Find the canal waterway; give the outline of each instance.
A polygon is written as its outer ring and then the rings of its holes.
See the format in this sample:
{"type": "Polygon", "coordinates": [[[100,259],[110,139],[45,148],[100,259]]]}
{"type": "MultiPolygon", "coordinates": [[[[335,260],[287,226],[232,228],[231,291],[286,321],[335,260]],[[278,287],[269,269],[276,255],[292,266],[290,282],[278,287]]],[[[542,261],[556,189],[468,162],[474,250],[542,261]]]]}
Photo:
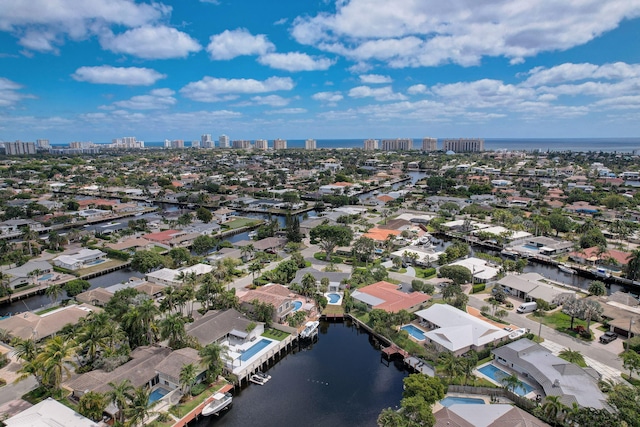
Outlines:
{"type": "Polygon", "coordinates": [[[304,350],[289,354],[266,372],[273,377],[269,382],[262,386],[252,384],[235,394],[232,408],[219,417],[205,417],[192,423],[191,427],[220,426],[228,427],[295,426],[341,427],[374,426],[381,410],[399,405],[402,395],[402,381],[409,373],[400,365],[392,363],[388,366],[381,361],[381,352],[373,344],[370,335],[354,327],[349,323],[330,323],[322,322],[318,341],[304,350]]]}

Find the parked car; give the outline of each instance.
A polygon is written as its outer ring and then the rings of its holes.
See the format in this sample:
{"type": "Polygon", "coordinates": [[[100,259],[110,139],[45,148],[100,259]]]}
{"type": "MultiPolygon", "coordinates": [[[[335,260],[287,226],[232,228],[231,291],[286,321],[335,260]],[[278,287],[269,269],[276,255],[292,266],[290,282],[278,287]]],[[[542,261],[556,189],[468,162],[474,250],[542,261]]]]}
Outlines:
{"type": "Polygon", "coordinates": [[[602,344],[607,344],[617,339],[618,335],[614,332],[606,331],[599,339],[602,344]]]}

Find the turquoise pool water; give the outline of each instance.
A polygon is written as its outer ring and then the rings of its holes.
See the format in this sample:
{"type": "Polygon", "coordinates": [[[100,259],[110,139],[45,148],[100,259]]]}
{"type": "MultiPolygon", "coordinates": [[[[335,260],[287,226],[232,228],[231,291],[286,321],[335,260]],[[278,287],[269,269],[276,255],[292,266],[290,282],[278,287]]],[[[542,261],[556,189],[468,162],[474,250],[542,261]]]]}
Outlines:
{"type": "MultiPolygon", "coordinates": [[[[510,374],[500,369],[492,364],[490,364],[478,369],[482,374],[500,384],[503,378],[510,376],[510,374]]],[[[532,386],[522,381],[522,385],[517,387],[514,391],[517,395],[524,396],[535,389],[532,386]]]]}
{"type": "Polygon", "coordinates": [[[340,299],[340,295],[335,293],[331,293],[327,295],[330,304],[336,304],[340,299]]]}
{"type": "Polygon", "coordinates": [[[85,265],[91,265],[91,266],[100,264],[106,261],[107,260],[102,259],[99,259],[85,263],[85,265]]]}
{"type": "Polygon", "coordinates": [[[271,342],[271,341],[266,339],[262,339],[259,341],[240,355],[240,360],[242,361],[246,361],[253,357],[254,356],[260,351],[267,347],[271,342]]]}
{"type": "Polygon", "coordinates": [[[293,311],[295,311],[299,310],[302,306],[302,302],[300,301],[294,301],[293,304],[293,311]]]}
{"type": "Polygon", "coordinates": [[[38,281],[45,281],[50,279],[55,275],[51,273],[46,273],[48,274],[45,274],[39,278],[38,277],[38,281]]]}
{"type": "Polygon", "coordinates": [[[485,400],[477,398],[457,397],[446,397],[439,402],[444,406],[448,407],[455,404],[485,404],[485,400]]]}
{"type": "Polygon", "coordinates": [[[426,339],[426,337],[423,332],[423,331],[413,325],[410,324],[403,326],[400,328],[406,331],[414,338],[418,340],[422,341],[426,339]]]}
{"type": "Polygon", "coordinates": [[[151,403],[155,402],[159,400],[166,395],[169,391],[163,388],[158,388],[154,390],[153,390],[149,396],[149,403],[151,403]]]}

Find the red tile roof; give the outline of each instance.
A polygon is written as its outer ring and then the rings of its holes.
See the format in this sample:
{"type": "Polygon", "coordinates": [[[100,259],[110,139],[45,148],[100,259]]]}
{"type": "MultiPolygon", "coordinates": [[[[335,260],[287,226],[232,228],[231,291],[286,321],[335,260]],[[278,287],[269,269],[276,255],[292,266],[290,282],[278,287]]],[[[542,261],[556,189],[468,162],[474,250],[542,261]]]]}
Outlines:
{"type": "Polygon", "coordinates": [[[398,312],[401,310],[407,310],[414,309],[431,299],[431,296],[418,292],[406,293],[398,290],[396,285],[385,281],[381,281],[357,290],[385,301],[373,308],[384,310],[388,312],[398,312]]]}

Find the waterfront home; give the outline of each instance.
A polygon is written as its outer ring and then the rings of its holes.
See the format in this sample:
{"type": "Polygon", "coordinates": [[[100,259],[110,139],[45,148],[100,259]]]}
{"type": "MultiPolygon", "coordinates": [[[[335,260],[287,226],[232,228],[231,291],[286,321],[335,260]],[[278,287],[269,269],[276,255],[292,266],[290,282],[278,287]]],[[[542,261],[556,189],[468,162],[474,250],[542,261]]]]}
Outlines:
{"type": "Polygon", "coordinates": [[[521,339],[491,351],[497,363],[505,366],[535,381],[542,389],[546,396],[559,396],[562,403],[571,409],[573,403],[577,403],[581,407],[590,407],[596,409],[608,409],[606,402],[606,397],[600,390],[598,386],[600,376],[592,367],[582,368],[552,354],[551,351],[542,346],[527,339],[521,339]]]}
{"type": "Polygon", "coordinates": [[[75,298],[78,302],[95,306],[96,307],[103,307],[110,301],[114,294],[105,289],[100,287],[94,289],[88,290],[77,295],[75,298]]]}
{"type": "Polygon", "coordinates": [[[293,304],[294,299],[299,296],[294,293],[284,286],[277,284],[269,284],[256,289],[244,292],[240,291],[238,295],[241,306],[250,313],[254,310],[254,301],[258,301],[259,303],[271,305],[274,309],[272,320],[277,323],[284,323],[287,316],[293,312],[294,305],[293,304]]]}
{"type": "Polygon", "coordinates": [[[472,274],[472,279],[474,283],[485,283],[496,278],[500,270],[498,267],[483,259],[473,257],[469,257],[449,264],[451,266],[461,266],[467,268],[472,274]]]}
{"type": "Polygon", "coordinates": [[[303,277],[307,274],[311,274],[316,280],[316,285],[320,286],[322,279],[326,277],[329,281],[327,292],[335,292],[339,291],[343,281],[350,277],[350,273],[336,272],[324,272],[311,267],[299,269],[296,273],[296,275],[290,284],[296,283],[301,284],[303,277]]]}
{"type": "Polygon", "coordinates": [[[232,336],[239,340],[250,341],[258,337],[264,333],[264,324],[260,322],[255,322],[250,320],[246,316],[234,309],[228,309],[226,310],[211,310],[206,313],[200,318],[191,323],[186,326],[186,331],[188,335],[196,339],[201,346],[216,342],[220,342],[232,336]]]}
{"type": "Polygon", "coordinates": [[[104,262],[107,254],[97,249],[80,249],[79,251],[66,255],[61,255],[53,259],[53,265],[73,271],[104,262]]]}
{"type": "Polygon", "coordinates": [[[206,367],[201,364],[201,358],[196,350],[190,347],[186,347],[181,349],[173,351],[158,364],[156,368],[156,372],[158,376],[158,383],[171,389],[177,389],[181,387],[180,378],[180,373],[183,366],[190,364],[196,365],[196,375],[194,380],[194,384],[202,382],[206,375],[206,367]]]}
{"type": "Polygon", "coordinates": [[[600,252],[600,248],[595,246],[592,247],[569,253],[569,258],[573,261],[582,264],[596,266],[610,267],[615,270],[619,270],[627,264],[632,253],[612,249],[608,249],[604,252],[600,252]]]}
{"type": "Polygon", "coordinates": [[[402,258],[403,262],[409,262],[419,266],[429,266],[437,261],[440,255],[444,253],[444,251],[437,251],[430,247],[426,248],[417,246],[407,246],[391,253],[391,258],[402,258]]]}
{"type": "Polygon", "coordinates": [[[425,306],[427,302],[431,299],[431,296],[418,292],[413,292],[409,293],[401,290],[401,286],[384,281],[380,281],[371,285],[363,287],[353,291],[351,297],[355,300],[366,305],[369,310],[374,309],[380,309],[392,313],[396,313],[402,310],[413,312],[425,306]]]}
{"type": "Polygon", "coordinates": [[[172,229],[168,229],[170,230],[165,230],[158,232],[146,234],[141,237],[152,242],[159,243],[168,246],[170,245],[170,241],[179,235],[184,234],[184,231],[172,229]]]}
{"type": "Polygon", "coordinates": [[[142,238],[129,238],[117,243],[108,243],[104,246],[115,250],[127,252],[132,254],[139,250],[148,250],[152,249],[155,245],[154,243],[146,239],[142,238]]]}
{"type": "Polygon", "coordinates": [[[513,274],[507,275],[498,281],[497,285],[502,286],[506,293],[514,297],[527,301],[534,301],[537,299],[541,299],[550,303],[576,295],[575,291],[558,286],[559,284],[550,283],[550,280],[537,273],[526,273],[517,275],[513,274]]]}
{"type": "Polygon", "coordinates": [[[434,414],[436,421],[433,427],[502,427],[509,426],[532,427],[550,427],[549,425],[523,410],[514,405],[506,404],[486,404],[482,405],[478,404],[454,404],[448,407],[443,407],[434,414]]]}
{"type": "Polygon", "coordinates": [[[87,316],[93,311],[92,307],[83,304],[81,305],[72,305],[54,310],[41,315],[30,312],[21,313],[0,320],[0,329],[4,329],[13,337],[18,337],[22,339],[30,339],[41,340],[55,334],[68,324],[75,324],[81,319],[87,316]]]}
{"type": "Polygon", "coordinates": [[[212,271],[213,267],[206,264],[199,263],[192,266],[176,269],[163,268],[146,274],[144,279],[149,282],[166,286],[181,286],[183,283],[183,278],[193,274],[198,277],[212,271]]]}
{"type": "Polygon", "coordinates": [[[0,222],[0,235],[7,236],[17,236],[21,234],[23,230],[27,227],[37,232],[48,230],[49,228],[38,222],[28,219],[11,219],[0,222]]]}
{"type": "Polygon", "coordinates": [[[53,426],[76,427],[98,427],[98,424],[76,412],[67,406],[50,397],[38,403],[7,419],[3,420],[3,424],[8,427],[49,427],[53,426]]]}
{"type": "Polygon", "coordinates": [[[448,351],[459,356],[471,350],[479,351],[488,346],[496,344],[507,339],[509,332],[447,304],[435,304],[428,308],[415,313],[420,320],[421,325],[431,329],[425,333],[427,341],[434,344],[439,351],[448,351]]]}
{"type": "Polygon", "coordinates": [[[573,243],[569,241],[543,236],[537,236],[535,237],[531,237],[527,239],[520,245],[507,247],[507,250],[516,252],[525,255],[536,255],[538,254],[548,256],[558,255],[570,251],[573,247],[573,243]]]}
{"type": "Polygon", "coordinates": [[[16,289],[27,285],[44,281],[52,277],[53,273],[53,267],[46,261],[42,261],[32,260],[20,266],[4,270],[3,273],[9,280],[8,284],[11,289],[16,289]]]}

